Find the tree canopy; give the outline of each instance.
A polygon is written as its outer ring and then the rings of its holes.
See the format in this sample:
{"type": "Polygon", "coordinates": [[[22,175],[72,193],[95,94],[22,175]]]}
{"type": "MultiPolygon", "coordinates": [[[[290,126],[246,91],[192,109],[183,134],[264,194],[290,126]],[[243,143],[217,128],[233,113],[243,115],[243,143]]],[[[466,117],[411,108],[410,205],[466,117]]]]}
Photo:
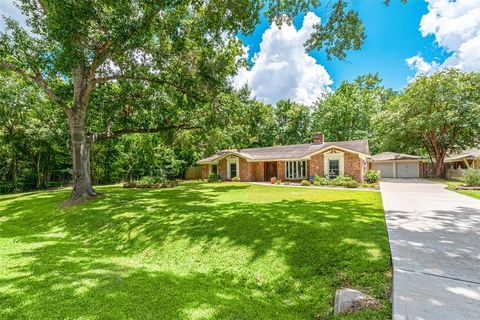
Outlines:
{"type": "MultiPolygon", "coordinates": [[[[68,119],[73,168],[74,191],[72,201],[96,196],[91,179],[90,150],[96,142],[130,133],[147,133],[181,129],[193,129],[202,126],[217,108],[222,94],[231,90],[230,80],[241,62],[237,58],[241,53],[241,44],[236,36],[238,32],[247,34],[253,31],[263,12],[272,21],[290,23],[297,14],[320,6],[319,0],[271,1],[238,0],[234,1],[200,1],[184,0],[170,1],[138,0],[132,1],[18,0],[17,4],[26,16],[30,31],[23,30],[15,20],[6,19],[7,30],[0,34],[0,68],[12,71],[39,86],[53,103],[66,114],[68,119]],[[106,116],[91,120],[90,115],[99,112],[106,116]]],[[[308,49],[324,49],[328,57],[344,58],[348,50],[359,49],[365,37],[363,26],[356,12],[347,8],[348,1],[338,0],[325,10],[325,24],[317,26],[307,44],[308,49]]]]}
{"type": "Polygon", "coordinates": [[[440,176],[446,154],[477,146],[480,142],[480,73],[464,73],[456,69],[447,69],[429,76],[425,75],[417,78],[406,87],[403,93],[391,101],[385,110],[375,117],[374,121],[377,133],[383,139],[384,147],[393,147],[399,151],[423,150],[433,159],[435,166],[435,175],[440,176]]]}
{"type": "Polygon", "coordinates": [[[373,138],[373,129],[370,123],[371,117],[381,111],[386,102],[395,94],[391,89],[387,89],[381,85],[381,80],[377,74],[367,74],[357,78],[352,82],[343,81],[336,90],[318,101],[315,106],[313,116],[313,121],[314,131],[320,131],[324,132],[326,138],[330,141],[342,141],[373,138]]]}

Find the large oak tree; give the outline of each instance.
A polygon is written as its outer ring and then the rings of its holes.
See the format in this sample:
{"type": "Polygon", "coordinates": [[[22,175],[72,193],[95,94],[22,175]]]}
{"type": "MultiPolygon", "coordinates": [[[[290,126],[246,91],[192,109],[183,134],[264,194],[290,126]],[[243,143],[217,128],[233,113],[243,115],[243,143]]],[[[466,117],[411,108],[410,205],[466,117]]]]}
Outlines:
{"type": "Polygon", "coordinates": [[[480,73],[464,73],[456,69],[447,69],[429,76],[425,75],[419,77],[409,84],[401,94],[390,102],[387,108],[373,119],[377,135],[382,138],[384,144],[383,148],[393,148],[397,151],[408,152],[414,150],[422,150],[429,155],[434,165],[434,173],[437,178],[441,175],[445,157],[449,154],[477,146],[480,142],[480,73]]]}
{"type": "MultiPolygon", "coordinates": [[[[241,45],[236,37],[239,32],[247,34],[253,31],[263,11],[271,21],[290,23],[293,16],[321,5],[318,0],[297,0],[293,1],[273,0],[208,0],[16,0],[17,5],[27,17],[28,32],[12,19],[6,19],[7,28],[0,36],[0,69],[8,69],[41,87],[45,93],[65,114],[68,119],[73,162],[74,187],[72,201],[96,196],[90,176],[90,148],[98,141],[130,133],[156,132],[173,129],[186,129],[200,127],[204,118],[194,116],[214,112],[218,94],[229,88],[229,79],[236,71],[236,58],[240,53],[241,45]],[[119,94],[115,101],[105,106],[113,115],[101,131],[92,131],[88,116],[92,111],[93,95],[106,86],[119,94]],[[141,116],[144,110],[161,109],[161,116],[147,123],[142,122],[141,116]],[[139,118],[140,122],[116,120],[120,111],[125,115],[139,118]],[[111,89],[112,82],[118,89],[111,89]],[[129,125],[141,123],[138,127],[129,125]]],[[[325,21],[306,43],[308,49],[324,49],[328,57],[344,58],[348,50],[359,49],[364,39],[364,29],[356,12],[348,9],[347,1],[338,0],[325,7],[325,21]]]]}

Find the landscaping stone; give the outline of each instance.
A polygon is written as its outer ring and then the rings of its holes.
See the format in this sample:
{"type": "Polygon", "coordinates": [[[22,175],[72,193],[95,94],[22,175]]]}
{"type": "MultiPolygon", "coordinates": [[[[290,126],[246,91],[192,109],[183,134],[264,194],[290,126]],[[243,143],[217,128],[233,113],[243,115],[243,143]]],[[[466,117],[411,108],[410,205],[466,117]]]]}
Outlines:
{"type": "Polygon", "coordinates": [[[354,311],[362,308],[362,306],[369,305],[375,300],[369,296],[357,290],[346,288],[342,288],[337,290],[335,295],[334,310],[334,315],[339,315],[347,313],[351,311],[354,311]]]}
{"type": "Polygon", "coordinates": [[[470,186],[464,185],[460,185],[455,187],[456,190],[480,190],[480,186],[470,186]]]}

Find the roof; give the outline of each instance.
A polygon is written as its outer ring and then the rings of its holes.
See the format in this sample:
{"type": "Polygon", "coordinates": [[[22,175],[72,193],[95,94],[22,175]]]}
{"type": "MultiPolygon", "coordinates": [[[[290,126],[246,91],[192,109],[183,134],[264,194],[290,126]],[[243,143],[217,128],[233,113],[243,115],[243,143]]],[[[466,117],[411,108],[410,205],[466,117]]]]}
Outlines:
{"type": "Polygon", "coordinates": [[[371,162],[372,161],[385,161],[404,160],[421,160],[421,157],[412,155],[398,153],[392,152],[384,152],[370,157],[371,162]]]}
{"type": "Polygon", "coordinates": [[[350,141],[328,142],[321,144],[302,144],[255,148],[237,149],[223,150],[218,152],[214,155],[206,158],[199,161],[199,163],[207,163],[218,160],[228,155],[236,155],[252,161],[286,160],[291,159],[298,159],[307,157],[312,154],[323,149],[334,146],[345,149],[350,150],[354,152],[368,155],[369,151],[368,140],[354,140],[350,141]]]}
{"type": "Polygon", "coordinates": [[[462,152],[457,154],[453,154],[447,157],[446,156],[445,162],[464,161],[462,160],[480,158],[480,146],[479,148],[475,148],[468,150],[462,152]]]}

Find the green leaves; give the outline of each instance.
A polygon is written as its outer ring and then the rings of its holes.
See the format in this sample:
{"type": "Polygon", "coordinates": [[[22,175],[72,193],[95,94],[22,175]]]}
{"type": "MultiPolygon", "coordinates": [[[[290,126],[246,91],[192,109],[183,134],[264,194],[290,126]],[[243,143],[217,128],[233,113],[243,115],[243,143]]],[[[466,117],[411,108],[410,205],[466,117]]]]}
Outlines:
{"type": "Polygon", "coordinates": [[[439,156],[443,153],[459,151],[472,147],[480,143],[480,73],[464,73],[456,69],[447,69],[429,76],[421,76],[409,84],[402,94],[392,101],[388,108],[377,116],[375,121],[378,132],[385,138],[385,144],[391,146],[397,146],[397,151],[409,151],[423,149],[432,156],[439,156]]]}
{"type": "Polygon", "coordinates": [[[348,50],[359,50],[365,39],[365,29],[358,15],[358,13],[352,10],[347,10],[347,1],[339,0],[332,5],[332,12],[326,24],[316,26],[316,31],[306,43],[307,50],[324,49],[329,60],[334,56],[341,60],[345,59],[348,50]]]}
{"type": "Polygon", "coordinates": [[[373,130],[370,124],[371,117],[380,111],[385,103],[393,93],[380,85],[381,80],[377,74],[368,74],[357,78],[354,82],[350,83],[345,81],[339,86],[335,92],[329,95],[323,100],[319,100],[315,107],[313,115],[314,121],[313,125],[316,132],[324,132],[325,136],[328,141],[341,141],[372,138],[373,134],[373,130]]]}

